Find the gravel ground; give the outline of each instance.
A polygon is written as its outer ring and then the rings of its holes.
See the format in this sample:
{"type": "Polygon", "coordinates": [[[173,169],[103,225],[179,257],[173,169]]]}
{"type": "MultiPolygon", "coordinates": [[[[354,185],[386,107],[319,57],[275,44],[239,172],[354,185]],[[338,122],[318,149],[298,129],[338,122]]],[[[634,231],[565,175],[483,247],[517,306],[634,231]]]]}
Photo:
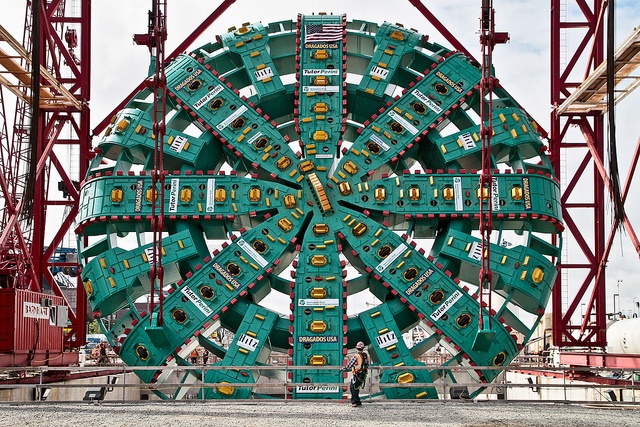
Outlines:
{"type": "Polygon", "coordinates": [[[420,426],[499,427],[523,426],[532,427],[544,426],[563,427],[613,427],[640,426],[640,406],[608,406],[591,407],[578,405],[474,402],[441,402],[403,403],[383,401],[366,402],[361,408],[351,408],[347,402],[281,402],[237,403],[214,402],[122,404],[62,404],[0,405],[0,426],[106,426],[110,427],[129,426],[220,426],[224,427],[249,426],[309,426],[332,427],[344,426],[357,427],[383,426],[388,427],[420,426]]]}

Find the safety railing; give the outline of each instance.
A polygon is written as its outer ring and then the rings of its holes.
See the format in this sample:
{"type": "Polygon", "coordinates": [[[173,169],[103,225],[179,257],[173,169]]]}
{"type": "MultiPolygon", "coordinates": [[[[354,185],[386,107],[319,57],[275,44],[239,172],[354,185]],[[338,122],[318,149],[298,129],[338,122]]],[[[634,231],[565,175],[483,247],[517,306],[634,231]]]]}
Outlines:
{"type": "MultiPolygon", "coordinates": [[[[279,364],[260,366],[172,366],[136,367],[136,371],[157,370],[172,371],[167,380],[160,384],[142,384],[129,366],[121,365],[72,367],[6,368],[0,373],[0,403],[55,402],[120,402],[127,403],[158,399],[153,392],[158,390],[171,398],[179,396],[181,400],[204,400],[205,390],[221,387],[251,388],[253,399],[271,399],[290,400],[295,387],[339,388],[344,398],[348,398],[348,377],[344,382],[330,383],[294,383],[287,380],[291,371],[310,369],[279,364]],[[261,378],[257,383],[209,383],[200,381],[210,371],[231,369],[252,372],[261,378]],[[187,383],[183,382],[187,373],[191,373],[195,381],[187,383]],[[77,378],[69,381],[53,381],[58,377],[77,378]]],[[[535,401],[589,404],[603,403],[625,405],[640,402],[640,371],[628,371],[600,368],[596,371],[587,368],[539,366],[525,363],[506,367],[430,366],[392,367],[371,365],[365,387],[361,391],[361,399],[372,401],[384,399],[384,390],[389,388],[418,389],[433,386],[442,402],[462,399],[529,402],[535,401]],[[379,381],[384,371],[405,371],[409,368],[413,371],[428,369],[437,380],[429,383],[383,383],[379,381]],[[476,370],[500,370],[496,381],[487,384],[470,381],[454,382],[454,378],[471,377],[476,370]]],[[[314,367],[314,368],[338,371],[340,366],[314,367]]],[[[404,402],[425,399],[399,399],[404,402]]]]}

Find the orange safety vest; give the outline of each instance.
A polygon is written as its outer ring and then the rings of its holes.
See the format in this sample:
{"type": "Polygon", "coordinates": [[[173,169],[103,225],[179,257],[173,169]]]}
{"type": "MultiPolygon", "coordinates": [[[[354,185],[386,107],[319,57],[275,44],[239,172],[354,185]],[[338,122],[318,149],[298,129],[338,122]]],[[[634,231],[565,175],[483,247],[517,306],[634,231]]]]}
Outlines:
{"type": "Polygon", "coordinates": [[[363,368],[363,366],[365,363],[366,357],[364,353],[357,352],[354,356],[357,360],[355,365],[353,366],[352,370],[352,374],[356,374],[362,372],[363,368]]]}

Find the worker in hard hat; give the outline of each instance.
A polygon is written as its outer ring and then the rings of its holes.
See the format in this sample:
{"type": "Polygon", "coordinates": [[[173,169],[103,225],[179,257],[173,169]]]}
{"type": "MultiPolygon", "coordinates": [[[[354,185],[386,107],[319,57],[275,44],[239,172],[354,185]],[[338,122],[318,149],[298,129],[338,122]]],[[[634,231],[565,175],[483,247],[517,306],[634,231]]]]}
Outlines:
{"type": "Polygon", "coordinates": [[[359,392],[364,386],[368,371],[369,359],[367,354],[364,350],[364,343],[361,341],[356,344],[356,352],[345,367],[341,368],[341,372],[346,372],[351,369],[352,373],[352,378],[350,383],[351,403],[351,407],[356,407],[361,406],[361,400],[360,402],[359,392]]]}

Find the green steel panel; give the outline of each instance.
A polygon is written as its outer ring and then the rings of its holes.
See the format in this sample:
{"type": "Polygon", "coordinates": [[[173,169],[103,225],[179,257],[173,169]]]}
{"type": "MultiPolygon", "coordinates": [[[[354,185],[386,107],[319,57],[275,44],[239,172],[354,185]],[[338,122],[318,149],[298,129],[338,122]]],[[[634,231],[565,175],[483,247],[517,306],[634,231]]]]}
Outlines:
{"type": "MultiPolygon", "coordinates": [[[[510,159],[514,147],[518,148],[520,155],[524,158],[536,157],[542,147],[542,141],[538,138],[538,125],[519,108],[502,108],[494,112],[492,119],[494,125],[491,143],[493,156],[498,160],[510,159]]],[[[473,154],[480,156],[482,148],[479,125],[446,137],[438,137],[430,134],[428,137],[439,150],[443,162],[449,164],[473,154]]]]}
{"type": "MultiPolygon", "coordinates": [[[[264,229],[255,229],[248,231],[218,252],[214,251],[214,260],[206,259],[206,263],[194,273],[190,272],[186,273],[184,283],[178,282],[170,295],[164,301],[164,335],[156,339],[148,333],[152,321],[150,314],[140,315],[143,319],[135,325],[123,340],[118,352],[125,363],[134,366],[155,366],[170,362],[173,358],[186,359],[190,352],[189,347],[183,347],[198,332],[206,336],[202,331],[210,327],[210,322],[215,320],[249,290],[276,266],[287,259],[283,254],[287,252],[289,244],[283,237],[293,236],[303,223],[297,220],[289,230],[285,231],[276,223],[289,215],[282,215],[268,219],[264,229]],[[176,317],[176,311],[182,311],[186,316],[176,317]],[[262,254],[254,248],[265,248],[262,254]],[[269,243],[262,241],[266,236],[269,243]],[[268,231],[263,235],[262,230],[268,231]]],[[[147,381],[156,381],[158,376],[151,371],[140,371],[139,375],[147,381]]]]}
{"type": "Polygon", "coordinates": [[[266,30],[259,22],[255,24],[244,25],[240,28],[228,33],[224,34],[221,38],[223,45],[231,51],[240,55],[244,65],[244,69],[248,75],[253,86],[257,92],[259,98],[270,96],[275,97],[285,90],[283,85],[267,49],[269,42],[269,37],[266,30]]]}
{"type": "MultiPolygon", "coordinates": [[[[410,219],[426,220],[450,217],[478,221],[480,213],[479,179],[477,174],[462,174],[449,171],[445,173],[421,175],[407,174],[359,183],[353,188],[349,185],[348,190],[341,191],[342,198],[340,202],[345,205],[364,207],[375,217],[383,218],[391,224],[398,224],[410,219]]],[[[560,218],[561,208],[559,200],[560,192],[559,184],[551,178],[539,175],[500,174],[495,176],[491,203],[495,222],[504,220],[503,229],[521,229],[524,223],[531,223],[533,231],[546,232],[556,232],[560,218]]],[[[338,185],[346,186],[348,181],[336,180],[338,185]]],[[[483,203],[488,203],[487,197],[483,197],[483,203]]]]}
{"type": "Polygon", "coordinates": [[[335,231],[322,217],[330,216],[333,210],[320,177],[329,169],[340,146],[346,120],[346,111],[343,107],[346,91],[344,55],[347,51],[343,41],[345,34],[343,16],[319,15],[314,16],[299,16],[298,29],[301,34],[299,42],[299,67],[296,71],[300,82],[296,86],[298,106],[294,111],[295,121],[305,159],[299,166],[308,173],[305,190],[306,199],[317,202],[312,207],[311,223],[303,237],[304,245],[299,248],[299,259],[294,263],[292,303],[294,318],[292,332],[294,336],[291,353],[294,365],[310,367],[292,372],[291,378],[294,383],[304,383],[309,385],[295,387],[292,391],[294,398],[341,398],[342,390],[338,386],[320,387],[315,383],[336,383],[342,380],[337,370],[324,368],[341,364],[345,350],[343,345],[344,323],[344,269],[339,257],[340,251],[335,239],[335,231]],[[315,41],[320,27],[334,33],[331,41],[315,41]]]}
{"type": "MultiPolygon", "coordinates": [[[[366,271],[370,273],[403,302],[404,302],[441,335],[452,341],[463,359],[478,366],[487,366],[500,365],[514,357],[519,351],[514,338],[503,324],[496,319],[492,324],[492,332],[497,335],[486,351],[478,351],[472,348],[476,330],[469,325],[477,324],[479,308],[477,295],[468,293],[469,288],[459,285],[458,279],[450,280],[451,272],[441,270],[439,264],[434,263],[431,257],[426,258],[401,237],[368,218],[354,211],[343,218],[344,223],[350,224],[351,229],[340,234],[340,238],[348,241],[351,247],[365,247],[370,249],[355,254],[364,265],[366,271]]],[[[483,375],[489,382],[497,375],[497,371],[485,370],[483,375]]],[[[484,309],[483,315],[489,315],[484,309]]]]}
{"type": "Polygon", "coordinates": [[[346,64],[344,60],[347,48],[343,42],[345,31],[342,16],[300,16],[299,29],[302,34],[299,45],[299,66],[296,70],[299,81],[295,88],[299,107],[294,110],[297,132],[300,136],[300,143],[308,162],[306,167],[315,167],[320,172],[326,171],[331,165],[335,156],[341,145],[342,135],[346,127],[346,111],[344,103],[346,99],[346,64]],[[336,30],[335,40],[328,42],[307,41],[307,37],[315,37],[308,29],[323,25],[330,26],[336,30]]]}
{"type": "Polygon", "coordinates": [[[468,58],[458,52],[442,57],[424,77],[419,76],[416,84],[405,90],[403,96],[389,103],[371,118],[371,123],[365,121],[365,126],[349,151],[345,151],[345,155],[338,166],[338,174],[341,178],[347,173],[356,177],[370,176],[377,178],[390,169],[384,165],[391,162],[395,162],[409,150],[413,148],[415,143],[443,120],[446,115],[460,106],[465,98],[477,90],[480,79],[480,72],[476,67],[472,66],[468,58]],[[348,162],[354,165],[349,167],[348,162]]]}
{"type": "MultiPolygon", "coordinates": [[[[510,300],[528,312],[538,314],[543,311],[548,302],[557,273],[555,266],[547,259],[532,249],[522,246],[508,247],[492,244],[490,249],[491,253],[491,267],[494,277],[493,289],[503,297],[510,300]]],[[[462,280],[471,281],[478,276],[481,263],[481,240],[454,229],[450,228],[447,233],[442,235],[443,244],[439,252],[440,256],[459,261],[460,269],[458,277],[462,280]]]]}
{"type": "MultiPolygon", "coordinates": [[[[285,202],[299,204],[299,191],[271,182],[250,178],[239,180],[234,177],[215,174],[188,175],[169,175],[165,178],[167,194],[165,198],[164,209],[168,224],[184,221],[192,221],[201,224],[206,234],[213,238],[219,235],[220,225],[215,221],[225,221],[237,224],[235,229],[252,226],[261,222],[264,214],[273,213],[284,207],[285,202]]],[[[85,225],[83,230],[89,234],[108,227],[122,233],[134,231],[151,231],[150,224],[138,222],[144,218],[150,218],[153,200],[152,181],[150,176],[115,176],[108,174],[108,176],[88,177],[83,187],[83,198],[80,204],[78,217],[85,225]],[[97,220],[108,215],[109,224],[97,220]]]]}
{"type": "MultiPolygon", "coordinates": [[[[249,366],[257,364],[264,364],[268,362],[269,348],[269,335],[278,317],[276,314],[258,306],[252,305],[247,309],[244,321],[236,333],[235,339],[228,349],[224,358],[216,366],[249,366]]],[[[219,370],[210,371],[205,374],[205,384],[212,383],[256,383],[258,379],[256,372],[237,369],[219,370]]],[[[205,391],[204,398],[208,399],[215,398],[225,398],[244,399],[250,397],[252,389],[248,387],[227,386],[223,385],[205,391]]]]}
{"type": "MultiPolygon", "coordinates": [[[[153,155],[155,144],[155,136],[152,131],[153,125],[149,112],[130,108],[126,108],[112,118],[112,123],[107,129],[99,150],[103,153],[105,158],[145,164],[153,159],[153,155]]],[[[198,138],[183,132],[184,124],[188,122],[178,114],[168,123],[165,137],[164,160],[165,167],[169,170],[185,170],[190,166],[194,169],[211,168],[211,158],[221,158],[221,152],[218,146],[212,143],[213,135],[204,132],[198,138]],[[178,130],[171,127],[178,126],[178,130]]]]}
{"type": "Polygon", "coordinates": [[[344,326],[344,271],[338,256],[339,252],[333,233],[328,229],[325,233],[321,223],[315,223],[313,227],[308,228],[304,236],[305,246],[300,248],[300,255],[298,261],[294,263],[295,273],[293,311],[294,316],[293,333],[296,338],[292,345],[292,353],[294,366],[309,366],[309,369],[292,371],[292,379],[294,383],[310,383],[306,387],[296,386],[293,391],[293,396],[299,398],[340,398],[342,392],[337,387],[317,389],[312,383],[336,383],[342,380],[337,370],[313,369],[313,366],[321,367],[340,365],[345,351],[343,336],[345,331],[344,326]]]}
{"type": "MultiPolygon", "coordinates": [[[[413,359],[402,337],[399,329],[395,327],[394,316],[386,305],[363,312],[360,318],[371,340],[370,351],[375,352],[380,365],[399,368],[407,365],[407,369],[389,370],[384,371],[379,381],[383,384],[390,384],[431,383],[433,379],[429,370],[412,370],[410,366],[424,366],[424,364],[413,359]]],[[[390,387],[381,389],[386,397],[391,398],[410,399],[437,398],[438,394],[434,387],[410,387],[403,388],[390,387]]]]}
{"type": "Polygon", "coordinates": [[[366,342],[381,367],[403,363],[401,372],[385,371],[381,378],[386,398],[435,398],[441,384],[471,381],[470,396],[480,394],[497,371],[482,368],[510,364],[538,325],[550,293],[561,248],[561,191],[545,152],[546,144],[534,121],[502,87],[495,88],[492,164],[495,178],[490,194],[478,194],[480,147],[478,133],[480,69],[468,58],[431,42],[417,31],[397,25],[348,20],[342,15],[319,14],[268,24],[244,24],[168,64],[167,133],[162,145],[164,154],[164,233],[165,298],[148,313],[136,310],[135,299],[149,297],[150,284],[148,242],[152,220],[151,202],[157,197],[151,189],[155,136],[152,131],[150,89],[141,90],[117,115],[101,137],[82,186],[78,229],[83,281],[95,316],[104,318],[117,310],[127,313],[104,331],[124,361],[164,399],[182,399],[192,388],[205,389],[204,399],[251,398],[257,377],[237,366],[264,365],[273,351],[287,352],[294,368],[287,379],[294,399],[342,398],[347,385],[337,369],[358,340],[366,342]],[[491,290],[497,297],[491,307],[479,303],[477,294],[479,203],[491,203],[496,236],[521,235],[523,242],[512,246],[493,245],[490,251],[495,280],[491,290]],[[167,387],[174,369],[189,365],[189,353],[200,344],[223,358],[224,371],[189,371],[176,387],[167,387]],[[447,350],[443,371],[418,370],[419,358],[439,342],[447,350]],[[381,302],[377,308],[347,315],[347,297],[367,290],[381,302]],[[406,333],[418,325],[427,337],[419,344],[406,346],[402,340],[386,347],[381,339],[406,333]],[[237,337],[227,350],[207,338],[222,326],[237,337]],[[274,292],[290,297],[289,311],[267,308],[263,302],[274,292]],[[490,320],[491,341],[477,345],[480,316],[490,320]],[[417,245],[423,237],[434,240],[429,255],[417,245]],[[520,308],[538,317],[526,324],[517,317],[520,308]],[[417,382],[435,383],[433,388],[394,387],[417,382]],[[448,366],[468,367],[467,374],[455,374],[448,366]],[[202,382],[238,384],[212,388],[202,382]],[[150,366],[160,366],[157,371],[138,370],[150,366]]]}
{"type": "Polygon", "coordinates": [[[294,163],[298,157],[288,146],[286,138],[281,136],[272,124],[268,122],[268,117],[262,116],[252,103],[245,102],[239,94],[227,86],[223,77],[217,77],[217,71],[210,71],[210,65],[202,65],[203,60],[181,55],[174,62],[175,66],[167,69],[167,84],[169,95],[184,109],[188,110],[191,115],[225,145],[233,153],[243,161],[236,166],[243,170],[255,170],[263,177],[283,179],[294,183],[296,179],[281,173],[295,171],[294,163]]]}
{"type": "Polygon", "coordinates": [[[412,52],[417,44],[421,41],[422,37],[420,34],[413,30],[406,29],[399,26],[388,23],[384,23],[380,28],[375,36],[376,50],[366,71],[357,89],[380,99],[392,80],[395,72],[400,67],[403,56],[408,53],[412,52]]]}
{"type": "MultiPolygon", "coordinates": [[[[91,260],[82,271],[82,278],[89,301],[94,311],[103,316],[112,314],[126,303],[127,299],[134,300],[148,293],[150,288],[148,277],[149,264],[153,257],[153,250],[152,245],[148,244],[130,251],[126,251],[118,247],[105,251],[102,255],[91,260]]],[[[194,241],[188,231],[182,231],[162,240],[163,256],[163,263],[165,270],[165,285],[174,284],[182,279],[179,270],[179,263],[192,259],[199,260],[207,256],[207,249],[203,242],[199,245],[194,241]]]]}

